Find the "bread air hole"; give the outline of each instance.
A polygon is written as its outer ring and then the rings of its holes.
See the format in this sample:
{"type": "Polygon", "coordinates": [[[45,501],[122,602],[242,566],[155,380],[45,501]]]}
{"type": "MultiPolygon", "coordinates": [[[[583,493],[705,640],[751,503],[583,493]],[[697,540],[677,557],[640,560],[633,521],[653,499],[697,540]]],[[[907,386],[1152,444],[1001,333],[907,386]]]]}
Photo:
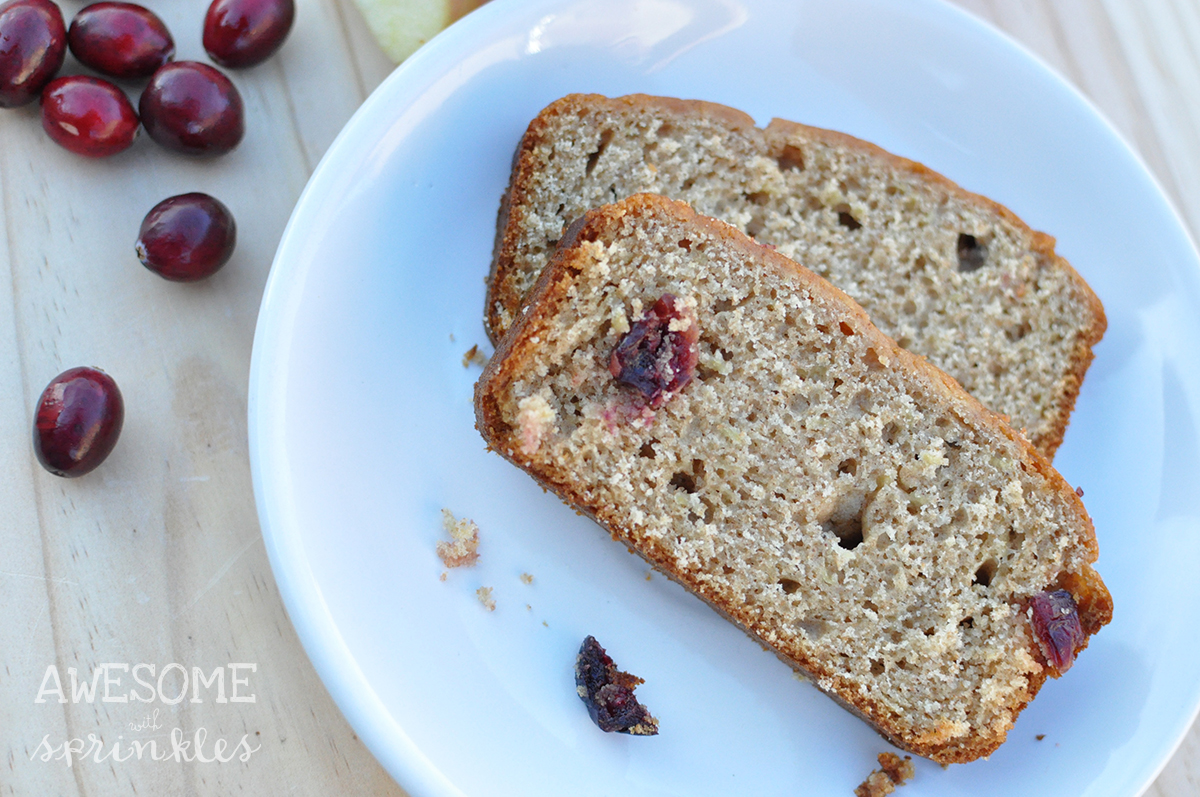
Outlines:
{"type": "Polygon", "coordinates": [[[957,242],[958,270],[964,273],[976,272],[986,264],[987,249],[986,244],[980,242],[975,236],[966,234],[959,234],[957,242]]]}
{"type": "Polygon", "coordinates": [[[801,584],[797,581],[787,578],[780,578],[778,582],[784,593],[790,595],[795,593],[801,588],[801,584]]]}
{"type": "Polygon", "coordinates": [[[990,558],[981,564],[975,573],[973,583],[986,587],[990,586],[998,568],[998,564],[995,558],[990,558]]]}
{"type": "Polygon", "coordinates": [[[590,176],[598,163],[599,159],[610,143],[613,137],[614,133],[611,129],[604,129],[601,134],[597,149],[588,156],[585,168],[585,175],[590,176]]]}
{"type": "Polygon", "coordinates": [[[804,153],[801,149],[789,144],[784,147],[782,152],[777,158],[777,162],[781,171],[803,171],[805,167],[804,153]]]}
{"type": "Polygon", "coordinates": [[[869,502],[868,497],[863,493],[852,492],[841,496],[827,509],[827,513],[817,518],[822,531],[832,535],[836,539],[839,546],[848,550],[852,550],[862,543],[864,538],[862,518],[869,502]]]}
{"type": "Polygon", "coordinates": [[[886,669],[883,661],[878,659],[871,660],[870,670],[871,674],[875,676],[882,675],[886,669]]]}
{"type": "Polygon", "coordinates": [[[705,468],[704,461],[697,459],[692,459],[691,472],[681,470],[674,473],[670,481],[670,486],[683,490],[689,494],[693,494],[698,490],[703,478],[705,468]]]}
{"type": "Polygon", "coordinates": [[[877,351],[873,348],[868,348],[866,353],[863,359],[869,371],[876,371],[885,369],[886,367],[881,360],[877,351]]]}
{"type": "Polygon", "coordinates": [[[848,550],[852,550],[862,543],[864,539],[861,516],[855,516],[843,519],[826,521],[823,525],[823,529],[833,534],[837,539],[839,546],[848,550]]]}
{"type": "Polygon", "coordinates": [[[688,472],[679,471],[674,474],[669,482],[671,486],[691,494],[696,492],[697,487],[694,476],[688,472]]]}
{"type": "Polygon", "coordinates": [[[1032,332],[1032,326],[1027,320],[1022,322],[1006,330],[1006,337],[1011,342],[1018,342],[1024,338],[1032,332]]]}
{"type": "Polygon", "coordinates": [[[839,205],[836,209],[839,224],[851,231],[860,229],[862,225],[851,213],[848,205],[839,205]]]}

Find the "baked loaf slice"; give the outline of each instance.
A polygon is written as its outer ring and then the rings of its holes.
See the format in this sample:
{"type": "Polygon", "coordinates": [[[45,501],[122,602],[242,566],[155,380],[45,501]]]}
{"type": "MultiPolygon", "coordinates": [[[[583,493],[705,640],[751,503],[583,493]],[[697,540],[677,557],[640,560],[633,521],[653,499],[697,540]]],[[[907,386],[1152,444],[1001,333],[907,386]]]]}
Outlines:
{"type": "Polygon", "coordinates": [[[548,106],[530,125],[518,147],[510,187],[502,202],[485,319],[495,343],[508,327],[567,225],[591,208],[641,192],[658,193],[689,202],[698,212],[722,219],[830,280],[862,305],[877,326],[903,347],[932,361],[988,407],[1006,416],[1050,459],[1060,443],[1095,345],[1107,327],[1102,305],[1084,281],[1054,250],[1054,238],[1031,230],[1005,207],[966,191],[923,166],[846,135],[776,119],[760,130],[746,114],[717,104],[637,95],[613,99],[595,95],[570,95],[548,106]]]}
{"type": "Polygon", "coordinates": [[[567,233],[476,387],[477,426],[490,446],[711,605],[906,750],[943,762],[965,762],[991,753],[1048,676],[1057,676],[1111,615],[1111,598],[1091,564],[1098,555],[1092,525],[1079,498],[1039,453],[950,379],[876,330],[862,309],[829,283],[727,225],[657,195],[641,195],[588,212],[567,233]]]}

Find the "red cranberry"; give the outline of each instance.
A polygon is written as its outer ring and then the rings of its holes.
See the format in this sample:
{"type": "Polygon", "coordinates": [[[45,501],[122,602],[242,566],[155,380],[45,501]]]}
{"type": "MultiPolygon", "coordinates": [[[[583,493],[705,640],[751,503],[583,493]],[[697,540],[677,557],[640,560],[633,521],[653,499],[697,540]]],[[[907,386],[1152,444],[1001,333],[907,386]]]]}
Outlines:
{"type": "Polygon", "coordinates": [[[33,441],[36,455],[43,467],[58,476],[75,477],[88,473],[99,465],[112,452],[121,431],[124,415],[124,402],[115,381],[100,369],[84,367],[70,369],[55,377],[44,390],[37,405],[33,441]]]}
{"type": "Polygon", "coordinates": [[[636,735],[658,735],[658,722],[637,699],[633,690],[645,680],[619,669],[593,636],[587,636],[582,644],[576,658],[575,673],[577,692],[587,708],[589,715],[601,730],[608,732],[618,732],[636,735]]]}
{"type": "Polygon", "coordinates": [[[1064,673],[1072,666],[1076,651],[1083,643],[1085,639],[1076,603],[1070,593],[1065,590],[1039,592],[1030,599],[1028,610],[1035,636],[1040,648],[1046,659],[1060,674],[1064,673]]]}
{"type": "Polygon", "coordinates": [[[118,87],[104,80],[80,75],[59,77],[49,83],[43,91],[42,106],[42,125],[53,140],[70,151],[89,157],[103,157],[113,155],[126,149],[133,143],[138,131],[138,117],[126,96],[118,87]]]}
{"type": "Polygon", "coordinates": [[[697,342],[699,338],[699,329],[694,315],[671,294],[667,293],[662,296],[641,320],[637,321],[612,352],[609,365],[610,372],[618,383],[638,391],[643,395],[652,409],[656,409],[693,378],[698,360],[697,342]],[[676,330],[671,329],[672,322],[676,322],[676,330]]]}
{"type": "Polygon", "coordinates": [[[167,28],[160,18],[144,7],[127,2],[98,2],[86,7],[77,14],[71,23],[68,38],[71,51],[80,62],[104,74],[117,78],[132,79],[149,77],[160,67],[172,59],[175,51],[174,42],[167,28]]]}
{"type": "Polygon", "coordinates": [[[241,68],[255,65],[267,59],[281,46],[292,26],[295,12],[293,0],[213,0],[206,15],[203,34],[203,46],[215,63],[231,68],[241,68]]]}
{"type": "Polygon", "coordinates": [[[189,193],[166,199],[154,207],[144,219],[135,248],[139,260],[150,270],[169,280],[185,282],[197,281],[212,275],[229,260],[236,244],[236,226],[232,215],[226,206],[211,196],[201,193],[189,193]]]}
{"type": "Polygon", "coordinates": [[[53,78],[63,63],[66,47],[66,33],[62,14],[57,5],[49,0],[14,0],[0,6],[0,107],[10,108],[25,105],[37,98],[46,84],[53,78]]]}
{"type": "Polygon", "coordinates": [[[240,95],[229,79],[212,67],[196,62],[182,61],[167,64],[156,71],[140,98],[139,108],[143,124],[152,139],[166,148],[187,154],[216,156],[229,152],[241,141],[244,133],[244,111],[240,95]]]}

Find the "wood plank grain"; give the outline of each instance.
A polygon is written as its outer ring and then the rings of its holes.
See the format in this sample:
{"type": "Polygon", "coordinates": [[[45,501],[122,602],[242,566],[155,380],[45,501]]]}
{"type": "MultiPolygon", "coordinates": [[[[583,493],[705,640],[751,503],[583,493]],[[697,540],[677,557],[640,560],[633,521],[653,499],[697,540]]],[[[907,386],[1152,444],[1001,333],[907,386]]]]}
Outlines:
{"type": "MultiPolygon", "coordinates": [[[[4,404],[23,411],[4,414],[3,468],[4,540],[13,552],[0,568],[5,597],[25,622],[4,624],[0,642],[23,656],[7,657],[2,707],[8,756],[2,791],[13,794],[328,794],[341,793],[402,794],[351,732],[315,675],[284,613],[262,545],[250,487],[246,442],[246,378],[256,315],[268,267],[291,209],[317,160],[377,80],[380,72],[355,73],[354,45],[332,2],[301,0],[293,36],[278,57],[257,68],[231,74],[246,103],[247,136],[236,151],[215,161],[197,161],[168,154],[143,137],[129,152],[103,162],[84,161],[50,144],[37,123],[36,106],[0,117],[5,223],[3,293],[0,297],[0,363],[22,379],[2,383],[4,404]],[[31,409],[44,383],[64,368],[81,363],[103,366],[123,386],[128,412],[120,444],[103,469],[69,485],[36,467],[28,443],[31,409]],[[250,680],[254,704],[185,700],[162,711],[159,730],[129,731],[144,713],[141,704],[93,702],[32,704],[44,670],[53,663],[65,680],[70,667],[85,677],[104,662],[196,665],[207,673],[232,661],[256,664],[250,680]],[[198,285],[167,284],[139,266],[131,251],[141,217],[159,198],[189,190],[205,190],[230,205],[240,225],[235,257],[217,277],[198,285]],[[44,734],[56,742],[96,734],[107,750],[115,742],[154,739],[165,752],[175,726],[187,737],[204,728],[210,741],[226,738],[233,747],[244,733],[258,750],[246,761],[217,765],[131,761],[120,766],[38,761],[35,749],[44,734]]],[[[177,34],[180,59],[203,59],[198,33],[204,6],[166,3],[156,9],[177,34]]],[[[176,670],[165,683],[167,694],[181,686],[176,670]]],[[[63,4],[68,15],[83,3],[63,4]]]]}

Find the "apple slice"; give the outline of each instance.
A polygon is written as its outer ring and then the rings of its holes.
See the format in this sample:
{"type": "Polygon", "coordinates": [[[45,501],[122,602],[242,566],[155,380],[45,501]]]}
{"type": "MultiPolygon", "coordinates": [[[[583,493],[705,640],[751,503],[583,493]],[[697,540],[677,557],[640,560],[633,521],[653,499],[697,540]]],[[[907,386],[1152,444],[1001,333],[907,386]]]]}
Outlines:
{"type": "Polygon", "coordinates": [[[440,31],[462,16],[483,4],[487,0],[355,0],[372,33],[386,54],[397,63],[401,62],[440,31]]]}

